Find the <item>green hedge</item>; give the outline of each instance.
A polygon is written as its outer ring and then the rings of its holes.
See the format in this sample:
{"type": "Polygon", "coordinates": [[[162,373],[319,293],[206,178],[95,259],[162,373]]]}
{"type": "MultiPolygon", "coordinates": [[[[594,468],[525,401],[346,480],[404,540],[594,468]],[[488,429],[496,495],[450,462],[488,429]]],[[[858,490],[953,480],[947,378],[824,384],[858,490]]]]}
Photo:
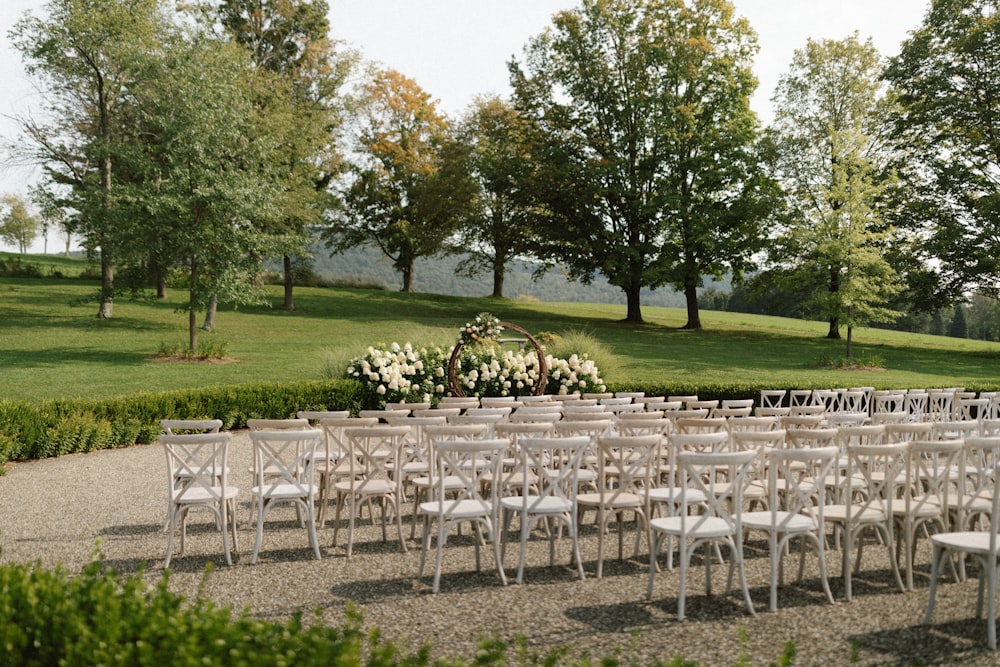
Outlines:
{"type": "MultiPolygon", "coordinates": [[[[71,576],[63,567],[52,570],[17,563],[0,564],[0,667],[19,666],[79,665],[180,667],[245,666],[423,667],[432,665],[443,667],[503,667],[510,664],[531,667],[578,667],[635,665],[639,664],[618,654],[596,661],[569,657],[569,647],[560,647],[538,654],[521,642],[512,647],[497,639],[482,640],[474,657],[431,661],[429,644],[403,654],[392,642],[384,640],[377,631],[364,632],[360,613],[349,605],[340,627],[325,626],[318,617],[308,624],[298,615],[283,623],[252,618],[245,610],[241,615],[200,597],[190,601],[168,589],[169,571],[154,586],[146,583],[141,572],[125,577],[105,568],[100,557],[93,559],[78,576],[71,576]]],[[[790,665],[795,654],[794,646],[788,642],[775,665],[790,665]]],[[[696,667],[698,663],[677,657],[661,665],[696,667]]],[[[737,663],[749,667],[746,658],[737,663]]]]}
{"type": "Polygon", "coordinates": [[[151,442],[160,431],[159,419],[221,419],[226,429],[243,428],[248,418],[292,418],[298,410],[351,410],[355,412],[360,408],[360,386],[348,379],[290,383],[257,383],[142,394],[102,401],[81,399],[48,401],[40,403],[17,401],[0,401],[0,468],[8,461],[21,461],[151,442]]]}

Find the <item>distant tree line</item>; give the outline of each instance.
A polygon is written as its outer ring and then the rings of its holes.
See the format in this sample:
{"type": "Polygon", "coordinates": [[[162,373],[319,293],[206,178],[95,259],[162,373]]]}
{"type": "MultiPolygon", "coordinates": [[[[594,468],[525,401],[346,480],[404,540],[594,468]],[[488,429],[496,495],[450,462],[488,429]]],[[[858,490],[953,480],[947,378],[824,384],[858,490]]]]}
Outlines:
{"type": "Polygon", "coordinates": [[[758,84],[752,70],[758,37],[728,0],[588,0],[555,16],[509,65],[512,98],[481,96],[458,118],[447,118],[427,91],[403,73],[367,64],[333,40],[326,0],[209,0],[181,5],[161,0],[49,0],[41,16],[26,15],[9,34],[43,93],[42,114],[20,119],[24,139],[12,156],[44,165],[46,178],[35,198],[48,218],[77,235],[102,266],[99,317],[111,317],[117,293],[183,284],[188,294],[190,346],[197,347],[196,313],[212,328],[216,306],[260,300],[261,271],[267,262],[281,261],[285,308],[294,309],[293,286],[317,234],[333,254],[370,245],[390,260],[406,291],[414,289],[417,259],[454,255],[458,275],[491,277],[493,296],[504,296],[511,263],[528,260],[540,276],[554,268],[587,285],[600,277],[622,293],[629,321],[641,322],[643,297],[663,287],[683,295],[688,328],[700,328],[705,287],[714,279],[729,275],[737,287],[726,302],[829,321],[829,338],[846,331],[848,357],[855,326],[931,326],[936,315],[957,331],[992,331],[976,313],[1000,291],[1000,131],[999,127],[1000,19],[993,0],[936,1],[893,59],[886,60],[857,33],[840,40],[810,40],[796,52],[774,95],[775,122],[763,129],[748,103],[758,84]]]}

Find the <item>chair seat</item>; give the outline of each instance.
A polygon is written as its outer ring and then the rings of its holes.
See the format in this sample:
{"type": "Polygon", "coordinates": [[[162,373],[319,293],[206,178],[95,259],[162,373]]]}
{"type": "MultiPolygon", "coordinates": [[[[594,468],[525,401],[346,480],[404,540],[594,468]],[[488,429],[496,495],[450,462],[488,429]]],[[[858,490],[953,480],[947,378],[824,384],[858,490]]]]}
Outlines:
{"type": "Polygon", "coordinates": [[[441,514],[444,506],[443,512],[448,515],[451,520],[457,520],[492,516],[492,509],[487,505],[475,500],[447,500],[443,501],[431,501],[420,503],[419,510],[421,514],[436,515],[441,514]]]}
{"type": "MultiPolygon", "coordinates": [[[[782,531],[791,533],[810,532],[816,529],[816,524],[812,518],[804,514],[794,514],[783,511],[777,511],[774,516],[775,523],[782,531]]],[[[769,530],[775,525],[772,521],[772,513],[768,511],[757,511],[753,512],[744,512],[740,515],[743,529],[769,530]]]]}
{"type": "MultiPolygon", "coordinates": [[[[254,486],[251,491],[253,495],[259,497],[262,495],[267,499],[275,500],[276,499],[301,498],[303,495],[301,486],[292,484],[281,484],[274,486],[254,486]]],[[[312,495],[317,494],[317,489],[314,485],[307,490],[312,495]]]]}
{"type": "MultiPolygon", "coordinates": [[[[680,504],[681,500],[681,487],[655,487],[650,489],[646,492],[647,498],[654,503],[667,503],[680,504]]],[[[702,491],[695,489],[688,489],[686,496],[688,504],[699,504],[706,502],[706,496],[702,491]]]]}
{"type": "MultiPolygon", "coordinates": [[[[546,497],[539,502],[539,496],[527,495],[527,510],[533,514],[561,514],[573,511],[573,505],[570,501],[556,497],[546,497]]],[[[504,508],[515,511],[520,511],[524,509],[525,505],[525,496],[509,496],[501,499],[501,504],[504,508]]]]}
{"type": "MultiPolygon", "coordinates": [[[[886,518],[885,510],[878,507],[867,507],[855,505],[851,507],[851,520],[856,522],[865,523],[873,523],[884,522],[886,518]]],[[[831,505],[824,508],[824,515],[826,520],[837,522],[846,522],[848,505],[831,505]]]]}
{"type": "Polygon", "coordinates": [[[734,535],[736,528],[721,517],[701,517],[697,516],[683,517],[663,517],[650,520],[650,528],[655,531],[660,531],[672,535],[682,535],[682,519],[686,522],[686,533],[688,537],[695,539],[717,538],[734,535]]]}
{"type": "Polygon", "coordinates": [[[644,501],[640,496],[633,493],[623,493],[615,495],[613,502],[609,503],[611,496],[610,494],[593,493],[586,493],[577,495],[577,503],[583,505],[598,506],[605,505],[607,510],[618,510],[625,509],[640,508],[644,506],[644,501]]]}
{"type": "Polygon", "coordinates": [[[348,481],[337,482],[334,487],[337,491],[345,493],[351,493],[359,495],[385,495],[394,493],[396,489],[395,485],[389,480],[379,479],[374,480],[348,481]]]}
{"type": "Polygon", "coordinates": [[[213,487],[211,492],[206,488],[192,486],[184,489],[174,498],[174,502],[178,504],[203,504],[215,500],[221,496],[223,499],[228,500],[236,497],[238,493],[238,487],[227,486],[223,495],[221,492],[221,487],[213,487]]]}
{"type": "Polygon", "coordinates": [[[989,548],[990,536],[988,531],[964,531],[960,532],[940,533],[931,536],[932,543],[947,549],[959,549],[965,552],[977,554],[989,554],[989,548]]]}
{"type": "MultiPolygon", "coordinates": [[[[433,489],[438,487],[439,482],[436,477],[417,477],[410,481],[411,485],[417,488],[424,489],[433,489]]],[[[445,491],[451,491],[460,489],[465,487],[465,481],[460,477],[458,475],[445,477],[444,481],[445,491]]]]}

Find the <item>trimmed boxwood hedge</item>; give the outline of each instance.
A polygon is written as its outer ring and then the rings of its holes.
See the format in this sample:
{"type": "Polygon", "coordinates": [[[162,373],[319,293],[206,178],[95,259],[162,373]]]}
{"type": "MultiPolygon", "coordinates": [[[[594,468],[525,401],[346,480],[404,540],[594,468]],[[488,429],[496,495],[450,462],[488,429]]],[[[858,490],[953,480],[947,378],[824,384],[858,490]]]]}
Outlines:
{"type": "Polygon", "coordinates": [[[81,399],[47,401],[39,403],[19,401],[0,401],[0,468],[6,461],[21,461],[152,442],[160,432],[159,419],[220,419],[226,429],[244,428],[247,418],[289,418],[300,410],[350,410],[355,412],[361,407],[360,386],[353,380],[328,380],[288,383],[257,383],[139,394],[102,401],[81,399]]]}

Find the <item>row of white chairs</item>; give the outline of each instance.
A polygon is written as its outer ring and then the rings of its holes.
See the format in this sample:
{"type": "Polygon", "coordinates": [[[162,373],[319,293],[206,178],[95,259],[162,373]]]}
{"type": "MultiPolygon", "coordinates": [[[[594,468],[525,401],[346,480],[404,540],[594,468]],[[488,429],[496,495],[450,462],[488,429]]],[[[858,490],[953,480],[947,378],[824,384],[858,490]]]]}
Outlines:
{"type": "MultiPolygon", "coordinates": [[[[943,554],[959,549],[965,542],[954,543],[945,538],[950,528],[958,528],[960,533],[976,534],[981,543],[983,533],[972,530],[983,517],[993,522],[996,512],[984,507],[994,502],[993,484],[996,478],[989,466],[997,454],[974,456],[961,452],[979,447],[985,452],[988,444],[997,449],[996,438],[969,438],[936,443],[920,439],[921,432],[910,433],[915,443],[892,445],[862,443],[860,428],[884,437],[887,427],[845,427],[836,431],[836,441],[826,446],[821,432],[835,429],[788,429],[781,436],[786,440],[778,446],[768,447],[764,436],[740,435],[735,438],[746,451],[734,445],[733,433],[715,434],[718,446],[706,448],[691,445],[699,438],[709,442],[713,433],[675,433],[669,437],[659,434],[640,436],[601,436],[522,437],[518,447],[512,447],[511,434],[517,441],[518,429],[508,432],[504,437],[483,439],[487,431],[484,426],[477,433],[478,438],[455,440],[459,444],[438,443],[437,450],[443,454],[435,459],[436,476],[426,469],[422,472],[430,481],[424,483],[441,485],[414,507],[423,521],[421,576],[431,542],[437,539],[433,590],[438,590],[444,546],[452,526],[467,519],[475,521],[485,543],[493,544],[500,579],[506,581],[501,550],[507,530],[498,531],[498,527],[509,528],[511,518],[521,512],[521,552],[517,580],[523,580],[525,545],[531,528],[540,518],[562,520],[572,541],[573,559],[582,579],[583,575],[575,518],[582,508],[589,507],[598,511],[598,577],[603,563],[603,542],[608,522],[621,514],[623,508],[635,511],[637,525],[643,526],[650,548],[649,595],[653,592],[655,574],[658,569],[657,556],[664,539],[677,539],[679,543],[681,587],[677,614],[683,619],[686,569],[696,546],[722,539],[731,550],[734,566],[739,568],[741,582],[748,609],[753,610],[742,569],[742,536],[746,530],[763,530],[767,531],[772,560],[771,608],[775,608],[781,554],[785,543],[802,532],[792,526],[819,525],[839,521],[843,521],[843,568],[847,598],[851,595],[849,559],[862,528],[869,528],[867,520],[850,527],[852,517],[864,517],[875,514],[874,507],[895,520],[879,526],[881,542],[892,552],[895,543],[906,549],[905,566],[907,584],[903,584],[897,566],[901,554],[892,555],[893,570],[900,588],[912,588],[914,543],[919,527],[928,524],[932,515],[938,523],[931,576],[932,594],[928,607],[928,619],[932,612],[934,586],[947,561],[943,554]],[[576,494],[565,489],[580,487],[579,472],[571,472],[575,464],[564,468],[554,468],[551,464],[554,454],[539,454],[545,446],[561,448],[560,459],[575,460],[584,469],[583,463],[588,456],[596,459],[596,478],[590,477],[593,491],[576,494]],[[486,496],[483,489],[490,488],[490,493],[501,494],[502,486],[495,481],[511,476],[510,457],[516,448],[522,477],[521,494],[486,496]],[[826,465],[827,452],[831,452],[829,463],[833,470],[842,470],[842,479],[851,481],[841,488],[810,483],[796,491],[792,486],[803,480],[824,479],[835,474],[808,465],[826,465]],[[924,494],[919,502],[911,491],[919,486],[907,476],[918,474],[918,467],[931,459],[944,486],[929,483],[930,474],[924,469],[919,489],[937,489],[937,493],[924,494]],[[755,512],[743,512],[747,489],[753,489],[749,496],[760,498],[762,486],[769,497],[768,509],[755,512]],[[564,497],[532,495],[531,491],[545,486],[530,486],[528,479],[536,484],[545,477],[564,497]],[[716,537],[705,537],[719,528],[718,519],[725,520],[724,506],[741,508],[729,514],[733,525],[716,537]],[[846,488],[850,495],[840,503],[815,502],[822,498],[820,487],[834,495],[846,488]],[[657,501],[656,489],[660,489],[659,502],[667,507],[666,516],[653,518],[653,503],[657,501]],[[658,483],[635,484],[634,476],[651,475],[655,469],[658,483]],[[867,490],[856,493],[855,482],[865,475],[864,470],[868,470],[867,490]],[[664,487],[660,473],[665,462],[669,464],[671,483],[664,487]],[[806,495],[823,520],[816,521],[805,506],[806,495]],[[845,444],[844,433],[855,433],[860,437],[856,444],[845,444]],[[878,464],[862,464],[861,456],[882,458],[878,464]],[[949,511],[948,489],[954,489],[955,508],[949,511]],[[646,459],[635,453],[644,448],[657,452],[646,459]],[[729,467],[726,475],[705,475],[708,468],[717,471],[729,467]],[[811,437],[804,431],[813,431],[810,447],[802,447],[802,437],[811,437]],[[528,510],[540,510],[546,506],[553,511],[532,516],[528,510]],[[802,507],[793,508],[788,498],[798,497],[802,507]],[[448,480],[463,476],[465,483],[454,486],[448,480]],[[896,539],[892,526],[902,531],[903,538],[896,539]],[[901,498],[908,511],[904,513],[897,505],[901,498]],[[970,493],[965,490],[964,484],[973,484],[974,491],[970,493]],[[698,505],[698,513],[689,512],[687,507],[698,505]],[[975,465],[980,467],[975,475],[967,471],[975,465]],[[910,503],[916,504],[921,510],[912,512],[910,503]],[[885,457],[895,457],[896,463],[889,464],[885,457]],[[940,457],[953,451],[952,460],[940,457]],[[918,459],[908,458],[915,452],[920,452],[918,459]],[[595,457],[595,438],[600,453],[595,457]],[[816,456],[819,462],[806,463],[816,456]],[[942,468],[950,472],[940,477],[942,468]],[[489,465],[476,463],[476,457],[489,465]],[[460,494],[449,501],[449,494],[460,494]],[[812,470],[811,474],[803,474],[804,469],[812,470]],[[966,509],[965,500],[973,503],[966,509]],[[891,508],[896,499],[897,509],[891,508]],[[662,449],[672,453],[665,456],[662,449]]],[[[305,514],[303,522],[309,531],[310,545],[319,559],[320,554],[315,532],[316,521],[311,510],[313,502],[327,482],[317,484],[310,479],[318,469],[336,470],[340,480],[332,485],[340,497],[337,504],[338,514],[342,507],[349,510],[348,521],[353,521],[359,508],[354,491],[359,480],[382,478],[385,487],[399,488],[392,512],[396,521],[402,549],[407,549],[403,537],[401,497],[403,493],[391,466],[386,465],[385,440],[371,447],[370,452],[382,451],[380,464],[353,456],[344,456],[343,450],[330,452],[330,426],[341,426],[338,420],[345,420],[351,425],[342,427],[341,437],[357,438],[370,436],[396,438],[399,444],[396,451],[403,452],[411,445],[403,445],[414,429],[403,425],[374,426],[372,418],[352,419],[340,414],[330,417],[330,413],[303,413],[304,417],[320,418],[320,429],[313,428],[305,419],[295,425],[296,431],[287,431],[288,419],[279,423],[255,422],[251,433],[255,448],[255,484],[252,493],[258,528],[251,562],[255,562],[260,546],[265,516],[271,505],[281,501],[293,501],[305,514]],[[277,453],[277,443],[291,443],[296,441],[307,443],[290,459],[277,453]],[[384,475],[372,475],[372,465],[382,465],[384,475]],[[364,467],[363,471],[349,469],[353,462],[364,467]]],[[[235,550],[235,499],[237,491],[228,487],[225,478],[228,468],[225,452],[229,437],[225,434],[188,437],[172,434],[170,424],[165,423],[168,433],[162,439],[168,454],[168,466],[171,482],[171,509],[168,514],[170,533],[166,565],[170,562],[174,531],[179,521],[182,527],[182,551],[184,537],[183,520],[189,508],[200,504],[212,507],[222,531],[226,560],[231,563],[229,540],[230,532],[235,550]],[[196,464],[193,454],[202,444],[212,451],[196,464]]],[[[810,540],[821,561],[820,568],[824,593],[832,600],[826,580],[822,531],[817,531],[810,540]]],[[[397,470],[402,473],[404,464],[402,459],[396,459],[397,470]]],[[[989,572],[984,570],[983,583],[990,586],[989,572]]],[[[619,556],[622,552],[621,529],[619,525],[619,556]]],[[[444,429],[453,428],[439,423],[433,426],[444,429]]],[[[636,533],[636,550],[641,535],[636,533]]],[[[423,431],[434,430],[429,424],[423,431]]],[[[383,515],[383,538],[386,523],[383,515]]],[[[554,532],[549,528],[550,540],[554,532]]],[[[353,533],[353,524],[347,529],[353,533]]]]}

